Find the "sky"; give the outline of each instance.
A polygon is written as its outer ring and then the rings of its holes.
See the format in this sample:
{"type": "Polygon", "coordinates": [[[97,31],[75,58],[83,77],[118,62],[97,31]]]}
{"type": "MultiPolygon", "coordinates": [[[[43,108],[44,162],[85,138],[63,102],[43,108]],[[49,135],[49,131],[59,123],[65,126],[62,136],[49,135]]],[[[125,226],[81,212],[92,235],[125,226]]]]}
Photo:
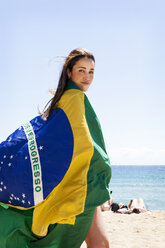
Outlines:
{"type": "Polygon", "coordinates": [[[0,0],[0,31],[1,35],[0,44],[0,91],[1,127],[0,143],[10,134],[22,124],[38,115],[38,109],[42,110],[51,97],[48,89],[56,89],[64,58],[56,56],[67,56],[72,49],[79,47],[86,48],[94,54],[96,61],[96,68],[94,80],[87,95],[100,120],[107,150],[112,165],[165,165],[165,75],[164,71],[165,65],[165,17],[164,13],[165,5],[165,0],[109,0],[95,1],[91,0],[77,1],[73,0],[67,1],[45,0],[8,0],[4,1],[0,0]]]}

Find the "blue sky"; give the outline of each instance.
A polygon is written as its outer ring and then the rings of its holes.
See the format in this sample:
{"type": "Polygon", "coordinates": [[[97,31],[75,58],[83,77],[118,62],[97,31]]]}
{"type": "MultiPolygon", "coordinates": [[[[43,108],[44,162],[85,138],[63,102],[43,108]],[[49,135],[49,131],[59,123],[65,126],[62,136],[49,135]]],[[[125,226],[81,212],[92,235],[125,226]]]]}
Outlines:
{"type": "Polygon", "coordinates": [[[62,64],[55,56],[67,56],[72,49],[79,47],[88,48],[96,57],[96,69],[94,81],[87,94],[100,120],[102,127],[107,149],[112,164],[147,165],[165,165],[165,76],[164,72],[165,64],[165,18],[164,14],[165,4],[164,0],[142,0],[92,1],[85,0],[81,2],[76,1],[36,0],[19,0],[0,1],[1,59],[0,64],[0,88],[1,96],[0,100],[1,112],[1,130],[0,141],[6,139],[8,135],[25,122],[37,115],[37,106],[42,110],[50,97],[47,89],[56,89],[58,79],[62,64]]]}

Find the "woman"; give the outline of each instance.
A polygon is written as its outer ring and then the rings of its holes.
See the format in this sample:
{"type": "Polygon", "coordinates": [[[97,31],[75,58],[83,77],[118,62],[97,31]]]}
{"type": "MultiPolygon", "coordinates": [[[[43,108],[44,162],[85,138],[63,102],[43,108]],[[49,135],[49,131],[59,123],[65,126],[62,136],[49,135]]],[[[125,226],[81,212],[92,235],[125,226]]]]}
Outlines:
{"type": "MultiPolygon", "coordinates": [[[[43,116],[36,117],[13,134],[8,137],[7,141],[2,143],[0,147],[0,158],[4,164],[7,159],[14,159],[16,156],[15,167],[20,167],[19,176],[10,189],[16,193],[0,195],[0,202],[9,206],[7,210],[1,207],[0,210],[0,217],[1,221],[5,221],[5,226],[0,228],[0,241],[2,248],[43,247],[48,248],[78,248],[86,238],[86,242],[89,247],[109,247],[108,241],[103,229],[99,206],[109,199],[109,191],[108,186],[111,175],[109,159],[106,152],[103,137],[98,119],[84,92],[87,91],[92,82],[94,73],[95,61],[94,56],[88,51],[84,49],[74,49],[67,57],[64,64],[56,92],[43,116]],[[20,175],[24,176],[24,170],[26,170],[26,176],[22,182],[22,188],[28,192],[22,194],[22,200],[20,203],[19,198],[16,194],[20,194],[20,187],[16,187],[17,183],[20,179],[20,175]],[[16,144],[18,148],[15,156],[8,153],[12,146],[15,148],[11,151],[16,151],[16,144]],[[27,186],[31,176],[33,185],[27,186]],[[29,200],[25,202],[26,194],[29,194],[29,200]],[[25,158],[28,165],[24,169],[25,158]],[[17,163],[21,160],[21,166],[17,163]],[[27,172],[31,167],[32,171],[27,172]],[[28,150],[28,156],[25,156],[28,150]]],[[[12,164],[10,160],[1,170],[5,174],[0,179],[3,186],[6,174],[12,178],[12,164]]],[[[11,186],[6,184],[5,189],[11,186]]]]}
{"type": "Polygon", "coordinates": [[[128,205],[129,214],[130,213],[138,213],[136,214],[147,212],[147,211],[146,207],[142,198],[138,198],[140,199],[136,199],[130,200],[130,201],[128,205]]]}

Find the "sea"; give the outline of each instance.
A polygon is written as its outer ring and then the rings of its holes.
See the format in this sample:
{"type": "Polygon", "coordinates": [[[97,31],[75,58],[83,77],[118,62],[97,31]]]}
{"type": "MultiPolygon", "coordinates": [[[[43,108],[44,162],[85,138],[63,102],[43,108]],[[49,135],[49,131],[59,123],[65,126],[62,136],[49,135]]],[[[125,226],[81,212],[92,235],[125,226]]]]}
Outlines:
{"type": "Polygon", "coordinates": [[[112,196],[113,202],[118,203],[123,203],[124,205],[128,205],[129,201],[136,198],[137,199],[142,198],[148,210],[165,210],[165,166],[148,166],[150,165],[145,166],[141,165],[142,166],[136,166],[128,165],[130,166],[122,165],[117,165],[113,166],[112,164],[112,176],[110,184],[110,191],[112,191],[112,196]]]}

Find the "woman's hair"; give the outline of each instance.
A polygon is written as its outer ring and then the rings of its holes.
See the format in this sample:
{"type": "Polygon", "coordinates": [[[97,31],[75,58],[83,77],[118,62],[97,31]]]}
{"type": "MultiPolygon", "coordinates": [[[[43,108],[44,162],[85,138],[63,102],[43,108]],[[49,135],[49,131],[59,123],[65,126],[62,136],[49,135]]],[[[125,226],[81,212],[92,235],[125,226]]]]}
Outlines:
{"type": "Polygon", "coordinates": [[[85,49],[81,48],[77,48],[77,49],[72,50],[68,56],[66,57],[62,70],[59,80],[58,84],[57,89],[54,96],[48,103],[46,106],[49,104],[49,105],[45,111],[44,112],[43,117],[44,119],[48,119],[50,116],[54,108],[55,109],[57,106],[57,104],[65,90],[67,82],[69,79],[67,73],[68,69],[71,73],[73,67],[79,59],[86,57],[87,58],[92,59],[95,63],[95,59],[92,53],[85,49]]]}
{"type": "Polygon", "coordinates": [[[133,208],[132,213],[134,213],[139,214],[140,212],[141,211],[137,208],[133,208]]]}
{"type": "Polygon", "coordinates": [[[111,207],[111,211],[116,212],[117,212],[118,208],[119,210],[119,205],[116,203],[112,203],[111,207]]]}

